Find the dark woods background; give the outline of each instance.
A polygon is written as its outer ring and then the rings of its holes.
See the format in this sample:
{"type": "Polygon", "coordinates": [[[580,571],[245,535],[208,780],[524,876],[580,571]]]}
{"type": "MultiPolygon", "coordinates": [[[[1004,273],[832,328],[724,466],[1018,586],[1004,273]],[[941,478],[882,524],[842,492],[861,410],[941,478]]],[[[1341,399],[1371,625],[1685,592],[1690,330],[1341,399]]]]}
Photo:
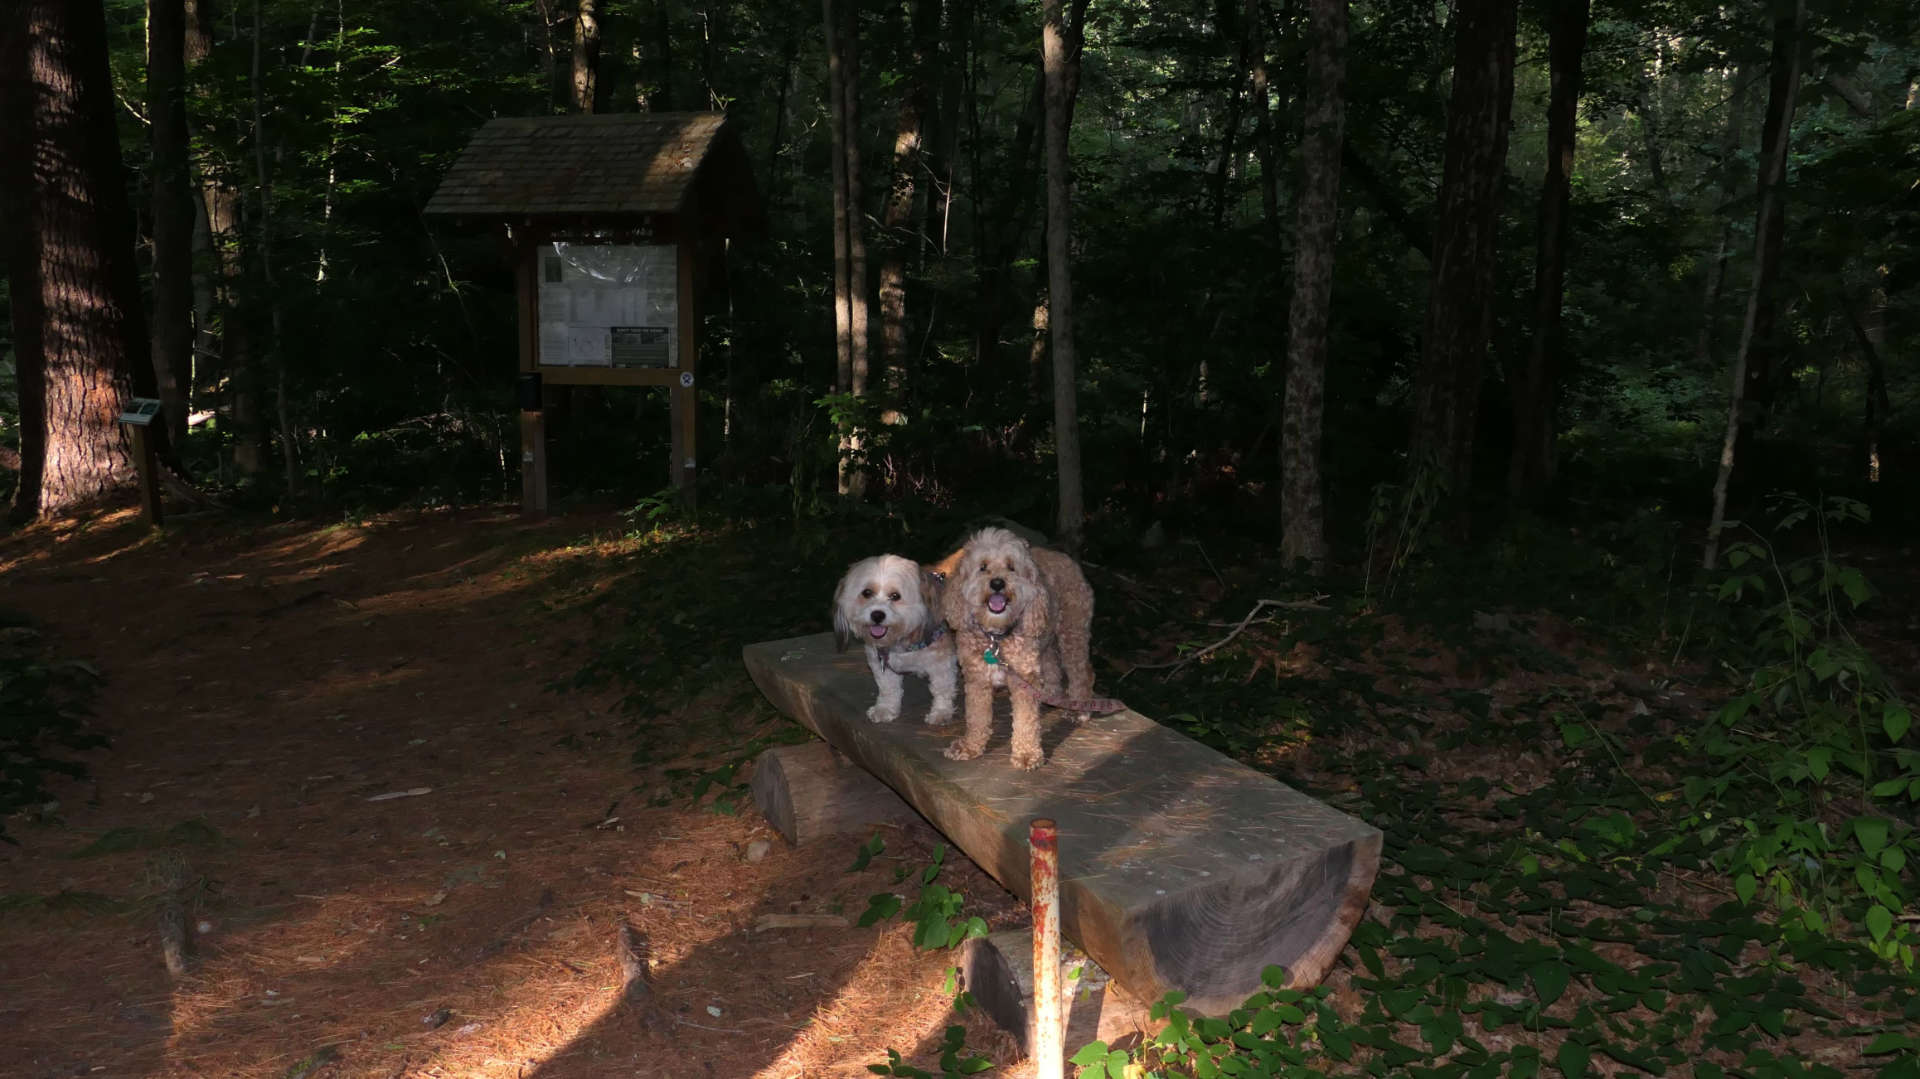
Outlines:
{"type": "MultiPolygon", "coordinates": [[[[677,0],[299,0],[107,0],[104,43],[150,345],[171,364],[175,453],[191,480],[241,503],[355,509],[500,499],[517,490],[511,279],[500,242],[422,217],[440,174],[486,117],[576,110],[724,109],[741,125],[771,221],[766,237],[737,245],[707,290],[701,452],[705,498],[809,515],[833,501],[837,423],[864,427],[869,502],[961,504],[1043,524],[1054,520],[1038,5],[994,0],[849,1],[865,228],[873,374],[862,397],[836,396],[826,40],[817,7],[677,0]],[[191,263],[155,264],[155,241],[185,229],[191,263]]],[[[1762,151],[1784,85],[1795,89],[1780,198],[1777,281],[1760,295],[1732,517],[1777,489],[1864,497],[1882,524],[1912,519],[1920,155],[1912,10],[1893,0],[1796,13],[1791,4],[1610,1],[1520,4],[1504,62],[1500,5],[1378,2],[1351,5],[1324,420],[1326,519],[1337,557],[1351,552],[1423,483],[1406,456],[1431,300],[1457,323],[1482,318],[1488,348],[1463,364],[1467,450],[1434,464],[1484,529],[1524,504],[1620,523],[1617,505],[1705,521],[1753,284],[1762,151]],[[1452,218],[1438,212],[1459,26],[1492,24],[1491,82],[1513,82],[1506,155],[1474,158],[1495,195],[1486,300],[1431,279],[1452,218]],[[1580,71],[1560,332],[1542,331],[1537,281],[1554,35],[1580,71]],[[1553,468],[1516,479],[1511,448],[1546,424],[1553,468]],[[1526,373],[1537,341],[1557,377],[1545,392],[1526,373]]],[[[1067,4],[1083,38],[1072,134],[1074,311],[1089,536],[1132,539],[1155,524],[1278,536],[1282,413],[1302,131],[1310,86],[1308,6],[1293,0],[1067,4]]],[[[628,503],[659,488],[666,456],[665,397],[607,388],[552,399],[555,485],[563,498],[628,503]]],[[[0,367],[0,485],[15,485],[23,389],[13,362],[0,367]]],[[[31,4],[6,27],[14,57],[31,44],[31,4]]],[[[22,247],[10,242],[9,277],[18,298],[22,247]]]]}

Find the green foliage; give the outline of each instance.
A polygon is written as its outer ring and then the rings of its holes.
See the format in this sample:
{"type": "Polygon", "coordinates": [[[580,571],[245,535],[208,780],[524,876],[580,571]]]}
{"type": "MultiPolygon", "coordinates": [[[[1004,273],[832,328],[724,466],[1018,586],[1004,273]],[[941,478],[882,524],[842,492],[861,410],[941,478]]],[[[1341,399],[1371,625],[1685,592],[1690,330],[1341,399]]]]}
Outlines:
{"type": "Polygon", "coordinates": [[[54,660],[47,657],[42,637],[23,617],[0,609],[0,840],[7,840],[5,819],[22,808],[49,800],[48,775],[61,775],[77,779],[85,774],[84,766],[64,754],[105,745],[106,737],[86,723],[87,704],[101,678],[98,671],[81,659],[54,660]]]}
{"type": "MultiPolygon", "coordinates": [[[[900,914],[915,927],[913,940],[916,947],[927,950],[951,949],[969,939],[987,935],[986,922],[977,916],[962,917],[965,896],[935,881],[943,867],[948,848],[944,843],[937,846],[928,865],[917,870],[904,867],[896,869],[895,884],[912,880],[918,895],[903,908],[902,896],[889,892],[871,895],[867,909],[856,922],[863,928],[900,914]]],[[[880,838],[876,835],[860,848],[852,872],[864,867],[873,857],[869,851],[880,838]]]]}
{"type": "Polygon", "coordinates": [[[1701,812],[1703,834],[1726,845],[1720,861],[1732,875],[1743,903],[1763,894],[1782,908],[1788,924],[1807,934],[1835,931],[1846,918],[1875,953],[1912,970],[1916,933],[1891,915],[1911,902],[1917,892],[1906,867],[1920,855],[1913,810],[1920,805],[1920,751],[1908,740],[1912,712],[1887,675],[1848,629],[1853,613],[1872,600],[1874,592],[1863,573],[1832,553],[1832,529],[1868,523],[1868,509],[1858,501],[1834,496],[1816,504],[1794,496],[1777,499],[1773,536],[1749,529],[1750,538],[1730,545],[1715,597],[1739,611],[1746,649],[1736,658],[1743,682],[1699,738],[1712,769],[1686,783],[1688,802],[1701,812]],[[1781,545],[1804,540],[1813,533],[1803,555],[1782,554],[1781,545]]]}
{"type": "Polygon", "coordinates": [[[939,1072],[931,1072],[906,1063],[899,1052],[891,1048],[887,1049],[888,1063],[868,1065],[868,1071],[878,1075],[901,1077],[908,1079],[950,1079],[977,1074],[991,1069],[991,1062],[976,1054],[969,1055],[965,1043],[965,1027],[958,1025],[951,1025],[946,1028],[940,1048],[939,1072]]]}

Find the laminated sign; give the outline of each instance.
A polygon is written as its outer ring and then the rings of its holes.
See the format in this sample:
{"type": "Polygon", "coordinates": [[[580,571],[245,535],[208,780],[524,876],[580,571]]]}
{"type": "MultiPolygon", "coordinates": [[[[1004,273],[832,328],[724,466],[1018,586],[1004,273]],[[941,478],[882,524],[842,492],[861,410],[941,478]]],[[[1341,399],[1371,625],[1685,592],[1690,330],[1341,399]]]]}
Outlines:
{"type": "Polygon", "coordinates": [[[539,364],[546,366],[588,366],[634,368],[677,367],[677,258],[674,246],[555,243],[544,246],[540,254],[539,307],[539,364]]]}

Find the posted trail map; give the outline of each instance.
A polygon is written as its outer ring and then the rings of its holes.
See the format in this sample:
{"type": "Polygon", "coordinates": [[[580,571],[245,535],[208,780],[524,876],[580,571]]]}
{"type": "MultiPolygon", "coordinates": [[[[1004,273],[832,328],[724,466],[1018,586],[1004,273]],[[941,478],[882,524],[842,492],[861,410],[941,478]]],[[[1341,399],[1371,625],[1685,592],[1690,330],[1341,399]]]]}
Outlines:
{"type": "Polygon", "coordinates": [[[673,245],[574,244],[559,242],[546,245],[539,254],[539,363],[543,365],[642,368],[678,367],[677,257],[673,245]]]}

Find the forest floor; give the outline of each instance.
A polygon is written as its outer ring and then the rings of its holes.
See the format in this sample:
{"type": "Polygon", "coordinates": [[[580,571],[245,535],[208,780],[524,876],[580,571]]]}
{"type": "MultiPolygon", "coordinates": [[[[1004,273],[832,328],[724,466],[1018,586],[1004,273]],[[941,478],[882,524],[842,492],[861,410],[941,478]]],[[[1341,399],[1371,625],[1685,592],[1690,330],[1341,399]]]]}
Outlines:
{"type": "MultiPolygon", "coordinates": [[[[876,519],[835,540],[792,525],[649,525],[608,514],[529,524],[502,510],[401,514],[334,526],[187,521],[153,535],[125,512],[0,538],[0,602],[34,618],[52,655],[89,661],[106,679],[93,706],[113,745],[87,754],[90,779],[61,785],[58,804],[13,818],[0,851],[0,1072],[8,1076],[765,1076],[862,1076],[892,1048],[934,1070],[952,1013],[948,953],[919,951],[901,922],[854,927],[869,898],[937,857],[939,837],[923,827],[887,830],[882,856],[854,870],[854,847],[788,850],[745,799],[741,764],[792,733],[740,670],[738,646],[816,628],[847,550],[937,542],[876,519]],[[177,982],[163,969],[155,895],[184,864],[198,958],[177,982]],[[650,945],[650,994],[623,1005],[614,941],[626,923],[650,945]],[[844,916],[848,927],[756,931],[764,914],[844,916]]],[[[1812,936],[1785,933],[1766,903],[1740,903],[1721,855],[1745,821],[1696,796],[1699,737],[1731,680],[1672,641],[1701,633],[1657,565],[1637,579],[1591,542],[1547,583],[1659,617],[1658,649],[1627,647],[1605,631],[1627,614],[1551,615],[1517,604],[1383,613],[1348,598],[1247,614],[1258,598],[1297,599],[1255,546],[1228,553],[1187,542],[1088,568],[1102,606],[1095,660],[1103,686],[1140,710],[1382,827],[1388,844],[1372,907],[1318,997],[1276,1007],[1241,1044],[1337,1074],[1920,1076],[1920,980],[1865,955],[1856,925],[1812,936]]],[[[1909,550],[1869,567],[1895,605],[1875,638],[1887,670],[1920,670],[1920,595],[1909,550]]],[[[1022,922],[1017,902],[963,859],[949,858],[942,880],[994,929],[1022,922]]],[[[967,1044],[1009,1077],[1029,1074],[1006,1036],[965,1015],[967,1044]]]]}
{"type": "MultiPolygon", "coordinates": [[[[508,513],[465,511],[377,519],[359,526],[177,524],[156,535],[126,512],[0,538],[0,596],[45,631],[56,655],[86,659],[106,680],[93,708],[113,745],[86,755],[90,779],[61,785],[58,806],[12,826],[0,862],[0,1074],[30,1079],[59,1076],[770,1076],[861,1075],[892,1046],[924,1062],[952,1018],[942,983],[950,957],[915,951],[908,926],[850,927],[896,864],[925,864],[938,838],[925,829],[889,833],[887,852],[861,873],[846,872],[855,850],[788,850],[753,811],[727,813],[639,793],[613,690],[552,691],[584,663],[594,626],[582,608],[619,573],[621,542],[617,519],[570,518],[531,525],[508,513]],[[196,959],[184,979],[168,978],[157,933],[156,882],[167,859],[185,859],[196,959]],[[652,992],[637,1005],[622,1005],[614,939],[625,921],[649,944],[652,992]],[[850,928],[754,931],[761,914],[844,911],[850,928]],[[758,839],[773,840],[764,859],[745,854],[758,839]]],[[[1010,896],[962,860],[946,875],[999,923],[1017,915],[1010,896]]],[[[1011,1041],[972,1020],[971,1045],[1011,1065],[1011,1041]]],[[[721,718],[694,712],[687,725],[724,728],[721,718]]]]}

